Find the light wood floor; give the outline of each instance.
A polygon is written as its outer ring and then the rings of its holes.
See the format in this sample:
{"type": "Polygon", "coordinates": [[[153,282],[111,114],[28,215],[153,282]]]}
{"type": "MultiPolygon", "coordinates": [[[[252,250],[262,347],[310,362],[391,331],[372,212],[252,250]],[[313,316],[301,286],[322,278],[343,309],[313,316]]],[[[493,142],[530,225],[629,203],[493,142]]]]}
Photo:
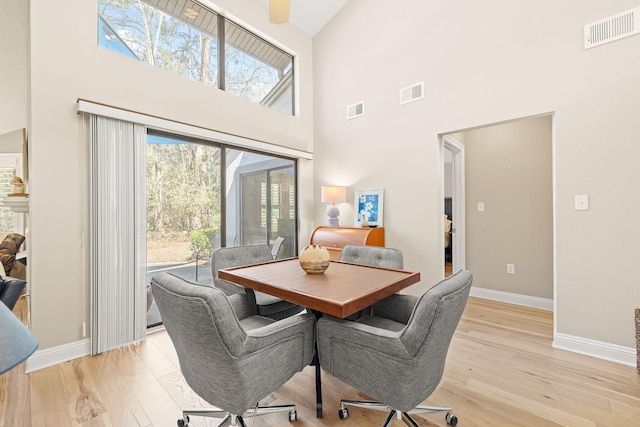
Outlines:
{"type": "MultiPolygon", "coordinates": [[[[625,366],[552,348],[552,316],[550,312],[471,298],[450,347],[444,377],[439,387],[427,402],[432,404],[452,406],[461,427],[483,426],[640,426],[640,377],[634,367],[625,366]]],[[[175,351],[165,331],[150,335],[143,344],[93,357],[85,357],[25,375],[23,365],[0,377],[0,426],[174,426],[182,407],[207,406],[188,387],[181,376],[175,351]]],[[[323,379],[325,412],[322,420],[315,417],[314,370],[309,366],[262,402],[263,404],[293,402],[297,404],[298,420],[293,426],[381,426],[385,414],[351,407],[349,419],[340,422],[337,415],[339,397],[362,398],[358,392],[325,373],[323,379]]],[[[255,426],[289,426],[286,414],[273,414],[256,420],[255,426]]],[[[432,414],[415,418],[424,426],[446,426],[443,414],[432,414]]],[[[218,425],[210,421],[192,418],[192,426],[218,425]]],[[[405,425],[398,421],[393,425],[405,425]]]]}
{"type": "Polygon", "coordinates": [[[445,265],[445,272],[444,277],[448,277],[453,274],[453,268],[452,263],[448,262],[446,262],[445,265]]]}

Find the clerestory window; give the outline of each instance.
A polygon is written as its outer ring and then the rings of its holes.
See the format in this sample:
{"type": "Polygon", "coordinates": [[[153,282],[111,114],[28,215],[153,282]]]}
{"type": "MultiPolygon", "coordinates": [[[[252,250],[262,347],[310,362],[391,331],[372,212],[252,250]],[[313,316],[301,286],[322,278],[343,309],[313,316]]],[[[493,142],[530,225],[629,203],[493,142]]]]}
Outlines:
{"type": "Polygon", "coordinates": [[[231,93],[289,114],[294,115],[293,56],[287,53],[237,24],[223,17],[200,3],[190,0],[171,2],[164,0],[99,0],[98,33],[98,44],[103,47],[231,93]]]}

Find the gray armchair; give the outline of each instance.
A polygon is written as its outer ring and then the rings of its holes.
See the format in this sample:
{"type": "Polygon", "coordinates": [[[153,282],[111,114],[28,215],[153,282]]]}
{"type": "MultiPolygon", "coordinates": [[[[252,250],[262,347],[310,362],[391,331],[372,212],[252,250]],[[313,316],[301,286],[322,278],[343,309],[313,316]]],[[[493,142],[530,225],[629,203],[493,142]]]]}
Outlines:
{"type": "MultiPolygon", "coordinates": [[[[340,256],[340,261],[393,269],[403,269],[403,256],[401,251],[397,249],[384,247],[357,245],[345,245],[340,256]]],[[[352,320],[358,319],[362,316],[370,314],[370,307],[368,307],[346,318],[352,320]]]]}
{"type": "Polygon", "coordinates": [[[273,247],[272,245],[271,250],[272,256],[274,260],[278,259],[281,249],[282,251],[284,241],[285,241],[284,237],[280,236],[278,236],[274,242],[273,247]]]}
{"type": "Polygon", "coordinates": [[[455,426],[458,419],[450,414],[451,408],[417,406],[430,396],[441,381],[450,342],[466,304],[472,281],[471,272],[462,270],[430,288],[420,297],[396,294],[372,305],[372,315],[363,317],[354,322],[325,317],[318,321],[317,328],[320,364],[329,373],[377,400],[376,402],[342,399],[338,415],[343,419],[349,416],[345,404],[390,411],[384,426],[388,426],[395,417],[404,419],[409,425],[418,426],[408,412],[447,412],[445,421],[455,426]]]}
{"type": "Polygon", "coordinates": [[[199,396],[219,409],[204,409],[184,410],[182,419],[178,419],[178,427],[189,425],[189,415],[224,417],[221,425],[245,426],[244,414],[257,415],[279,411],[289,411],[289,421],[297,418],[294,405],[260,407],[255,404],[286,382],[295,374],[311,363],[314,349],[314,316],[309,313],[277,321],[256,315],[255,305],[249,302],[246,294],[235,294],[228,297],[220,290],[214,287],[195,284],[168,273],[160,273],[152,277],[153,293],[167,331],[176,349],[182,373],[187,383],[199,396]]]}
{"type": "Polygon", "coordinates": [[[403,256],[400,250],[391,248],[372,246],[350,245],[345,245],[340,256],[340,261],[394,269],[403,269],[403,256]]]}
{"type": "Polygon", "coordinates": [[[214,285],[222,290],[225,294],[230,295],[237,293],[246,294],[257,303],[258,314],[273,319],[277,320],[297,314],[306,309],[301,306],[261,292],[252,290],[231,282],[217,278],[219,269],[242,266],[266,262],[273,261],[273,256],[270,247],[265,244],[263,245],[258,245],[227,247],[219,248],[213,251],[211,266],[214,285]]]}

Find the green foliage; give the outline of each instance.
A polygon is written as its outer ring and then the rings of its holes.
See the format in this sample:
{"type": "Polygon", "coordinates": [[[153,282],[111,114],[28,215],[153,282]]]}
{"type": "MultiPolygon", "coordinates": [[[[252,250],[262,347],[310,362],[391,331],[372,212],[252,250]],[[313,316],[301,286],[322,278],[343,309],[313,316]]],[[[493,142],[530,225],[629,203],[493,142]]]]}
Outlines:
{"type": "Polygon", "coordinates": [[[176,143],[174,144],[147,144],[147,232],[162,235],[168,233],[186,233],[192,230],[219,228],[220,222],[220,199],[221,195],[220,178],[220,148],[198,144],[176,143]]]}
{"type": "Polygon", "coordinates": [[[199,252],[203,252],[211,250],[213,246],[216,234],[218,234],[219,230],[215,228],[209,228],[203,229],[195,230],[190,233],[190,250],[195,254],[199,252]]]}

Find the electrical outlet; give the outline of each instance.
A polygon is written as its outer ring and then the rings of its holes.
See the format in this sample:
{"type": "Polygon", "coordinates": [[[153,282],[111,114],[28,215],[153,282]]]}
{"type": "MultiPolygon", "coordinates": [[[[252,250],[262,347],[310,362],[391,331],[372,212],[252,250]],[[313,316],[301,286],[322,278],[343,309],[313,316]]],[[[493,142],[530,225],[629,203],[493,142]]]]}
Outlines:
{"type": "Polygon", "coordinates": [[[510,274],[515,274],[515,268],[514,264],[507,264],[507,273],[510,274]]]}

